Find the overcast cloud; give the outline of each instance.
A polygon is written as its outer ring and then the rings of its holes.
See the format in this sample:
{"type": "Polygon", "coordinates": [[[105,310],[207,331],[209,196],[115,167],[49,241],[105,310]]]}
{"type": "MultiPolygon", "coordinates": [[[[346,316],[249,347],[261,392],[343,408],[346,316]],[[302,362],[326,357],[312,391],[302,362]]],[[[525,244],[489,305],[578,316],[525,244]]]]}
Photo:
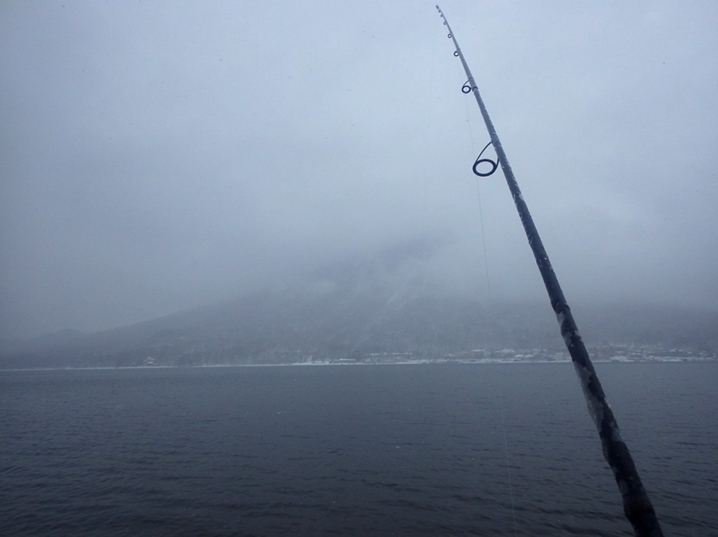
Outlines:
{"type": "MultiPolygon", "coordinates": [[[[65,328],[97,330],[147,319],[294,280],[325,264],[365,256],[410,241],[426,239],[440,245],[414,269],[437,290],[472,293],[487,301],[486,265],[493,299],[542,297],[544,290],[501,173],[479,181],[487,257],[484,261],[477,184],[470,165],[488,139],[473,98],[459,92],[465,78],[432,2],[174,2],[5,2],[0,6],[0,337],[24,337],[65,328]]],[[[569,301],[638,300],[714,308],[718,297],[718,153],[718,2],[494,2],[446,1],[441,4],[471,67],[569,301]]]]}

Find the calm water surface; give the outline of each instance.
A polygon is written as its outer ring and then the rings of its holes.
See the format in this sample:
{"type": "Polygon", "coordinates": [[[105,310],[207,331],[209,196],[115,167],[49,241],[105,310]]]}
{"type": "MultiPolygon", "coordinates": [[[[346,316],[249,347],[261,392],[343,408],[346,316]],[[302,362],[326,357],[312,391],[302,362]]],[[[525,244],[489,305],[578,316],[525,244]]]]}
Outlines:
{"type": "MultiPolygon", "coordinates": [[[[0,535],[179,535],[183,536],[366,535],[582,535],[615,536],[632,534],[621,512],[620,495],[604,460],[571,364],[549,364],[280,367],[0,372],[0,535]]],[[[668,363],[664,364],[596,364],[600,376],[668,536],[718,535],[718,422],[718,363],[668,363]]]]}

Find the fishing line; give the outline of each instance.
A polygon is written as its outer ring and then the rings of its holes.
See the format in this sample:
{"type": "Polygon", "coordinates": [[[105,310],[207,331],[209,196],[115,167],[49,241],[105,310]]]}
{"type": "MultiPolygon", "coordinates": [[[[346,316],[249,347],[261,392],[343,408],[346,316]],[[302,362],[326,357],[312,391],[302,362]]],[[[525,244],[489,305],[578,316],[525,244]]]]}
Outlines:
{"type": "MultiPolygon", "coordinates": [[[[489,159],[481,159],[481,156],[491,143],[490,141],[483,149],[476,161],[473,169],[475,176],[478,202],[481,233],[481,241],[483,249],[487,291],[487,297],[490,311],[492,302],[488,258],[485,235],[480,184],[479,178],[491,175],[496,168],[497,164],[489,160],[494,166],[494,168],[486,175],[477,172],[476,168],[480,163],[489,159]]],[[[514,536],[518,536],[518,529],[516,517],[510,458],[506,428],[506,423],[504,407],[504,401],[503,384],[501,384],[499,397],[502,431],[505,460],[505,464],[509,486],[509,493],[514,536]]],[[[476,154],[476,150],[474,141],[472,124],[467,99],[464,100],[471,142],[472,154],[476,154]]],[[[464,91],[462,87],[462,92],[465,94],[471,93],[464,91]]]]}
{"type": "MultiPolygon", "coordinates": [[[[481,241],[483,250],[487,293],[487,301],[490,307],[492,299],[487,250],[486,245],[485,231],[479,177],[484,176],[476,172],[476,168],[480,162],[488,160],[489,159],[481,159],[481,156],[491,143],[490,141],[484,148],[477,159],[474,165],[474,172],[476,176],[476,182],[478,202],[480,226],[481,232],[481,241]]],[[[464,101],[466,109],[467,120],[471,142],[472,155],[476,153],[474,141],[472,124],[467,100],[465,97],[464,101]]]]}
{"type": "MultiPolygon", "coordinates": [[[[492,142],[486,144],[477,158],[472,169],[475,176],[481,233],[481,241],[483,250],[487,292],[487,300],[490,311],[492,302],[490,278],[486,244],[481,192],[479,178],[491,175],[496,169],[498,165],[498,158],[495,162],[488,159],[481,159],[483,154],[492,142]],[[492,169],[488,172],[479,172],[476,167],[485,161],[492,165],[492,169]]],[[[507,437],[504,404],[503,384],[501,382],[499,399],[505,464],[509,487],[509,493],[514,536],[518,536],[518,528],[517,524],[510,461],[510,456],[507,437]]],[[[470,136],[472,155],[476,154],[476,150],[468,101],[464,98],[468,126],[470,136]]],[[[471,94],[471,86],[466,82],[460,91],[467,97],[471,94]]],[[[457,69],[462,70],[457,64],[457,69]]],[[[458,56],[457,51],[453,55],[458,56]]]]}
{"type": "Polygon", "coordinates": [[[514,536],[518,535],[518,531],[516,518],[511,471],[510,465],[510,461],[505,422],[505,417],[503,401],[504,397],[503,388],[503,384],[500,385],[500,397],[499,397],[501,417],[505,456],[505,462],[509,485],[509,490],[511,510],[514,530],[514,536]]]}
{"type": "MultiPolygon", "coordinates": [[[[479,178],[487,177],[493,174],[498,166],[498,158],[494,161],[480,158],[492,143],[490,140],[484,147],[476,159],[472,169],[475,176],[481,234],[481,242],[484,256],[484,264],[486,277],[487,299],[490,311],[492,302],[491,286],[483,214],[482,199],[479,178]],[[488,163],[492,166],[488,172],[480,172],[477,167],[483,163],[488,163]]],[[[500,384],[500,390],[499,399],[505,463],[509,488],[509,493],[514,536],[518,536],[518,528],[516,515],[510,457],[506,427],[506,421],[504,407],[504,401],[503,384],[500,384]]],[[[471,144],[472,154],[476,154],[471,117],[467,99],[464,100],[471,144]]],[[[467,81],[462,87],[461,91],[467,98],[472,90],[467,81]]],[[[454,56],[459,56],[458,51],[454,51],[454,56]]]]}

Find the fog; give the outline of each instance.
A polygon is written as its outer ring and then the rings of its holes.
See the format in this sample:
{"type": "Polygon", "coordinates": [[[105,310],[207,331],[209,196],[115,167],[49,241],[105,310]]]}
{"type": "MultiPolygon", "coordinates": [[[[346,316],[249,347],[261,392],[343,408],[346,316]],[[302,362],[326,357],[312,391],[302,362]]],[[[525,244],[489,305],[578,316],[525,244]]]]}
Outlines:
{"type": "MultiPolygon", "coordinates": [[[[3,2],[0,12],[0,337],[27,337],[66,328],[93,331],[135,322],[269,288],[283,288],[305,280],[322,287],[322,267],[361,261],[414,244],[423,245],[421,255],[408,255],[392,267],[389,282],[420,281],[422,293],[466,293],[484,302],[542,297],[545,292],[501,172],[477,181],[470,168],[488,138],[473,97],[460,93],[465,77],[432,2],[22,2],[3,2]]],[[[713,308],[718,300],[718,180],[718,106],[718,4],[711,2],[490,2],[446,1],[441,4],[469,63],[569,301],[640,301],[713,308]]]]}

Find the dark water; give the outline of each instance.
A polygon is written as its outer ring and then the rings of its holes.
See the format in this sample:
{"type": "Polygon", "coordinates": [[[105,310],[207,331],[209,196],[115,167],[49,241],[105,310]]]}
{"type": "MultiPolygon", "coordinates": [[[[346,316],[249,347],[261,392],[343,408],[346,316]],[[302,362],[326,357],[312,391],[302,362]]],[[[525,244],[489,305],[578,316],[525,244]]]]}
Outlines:
{"type": "MultiPolygon", "coordinates": [[[[528,535],[631,535],[630,527],[621,514],[620,496],[600,452],[600,446],[570,364],[452,366],[282,367],[18,372],[0,372],[0,534],[5,535],[528,535]]],[[[718,404],[718,364],[682,363],[678,364],[597,364],[600,375],[668,536],[718,535],[718,404]]]]}

